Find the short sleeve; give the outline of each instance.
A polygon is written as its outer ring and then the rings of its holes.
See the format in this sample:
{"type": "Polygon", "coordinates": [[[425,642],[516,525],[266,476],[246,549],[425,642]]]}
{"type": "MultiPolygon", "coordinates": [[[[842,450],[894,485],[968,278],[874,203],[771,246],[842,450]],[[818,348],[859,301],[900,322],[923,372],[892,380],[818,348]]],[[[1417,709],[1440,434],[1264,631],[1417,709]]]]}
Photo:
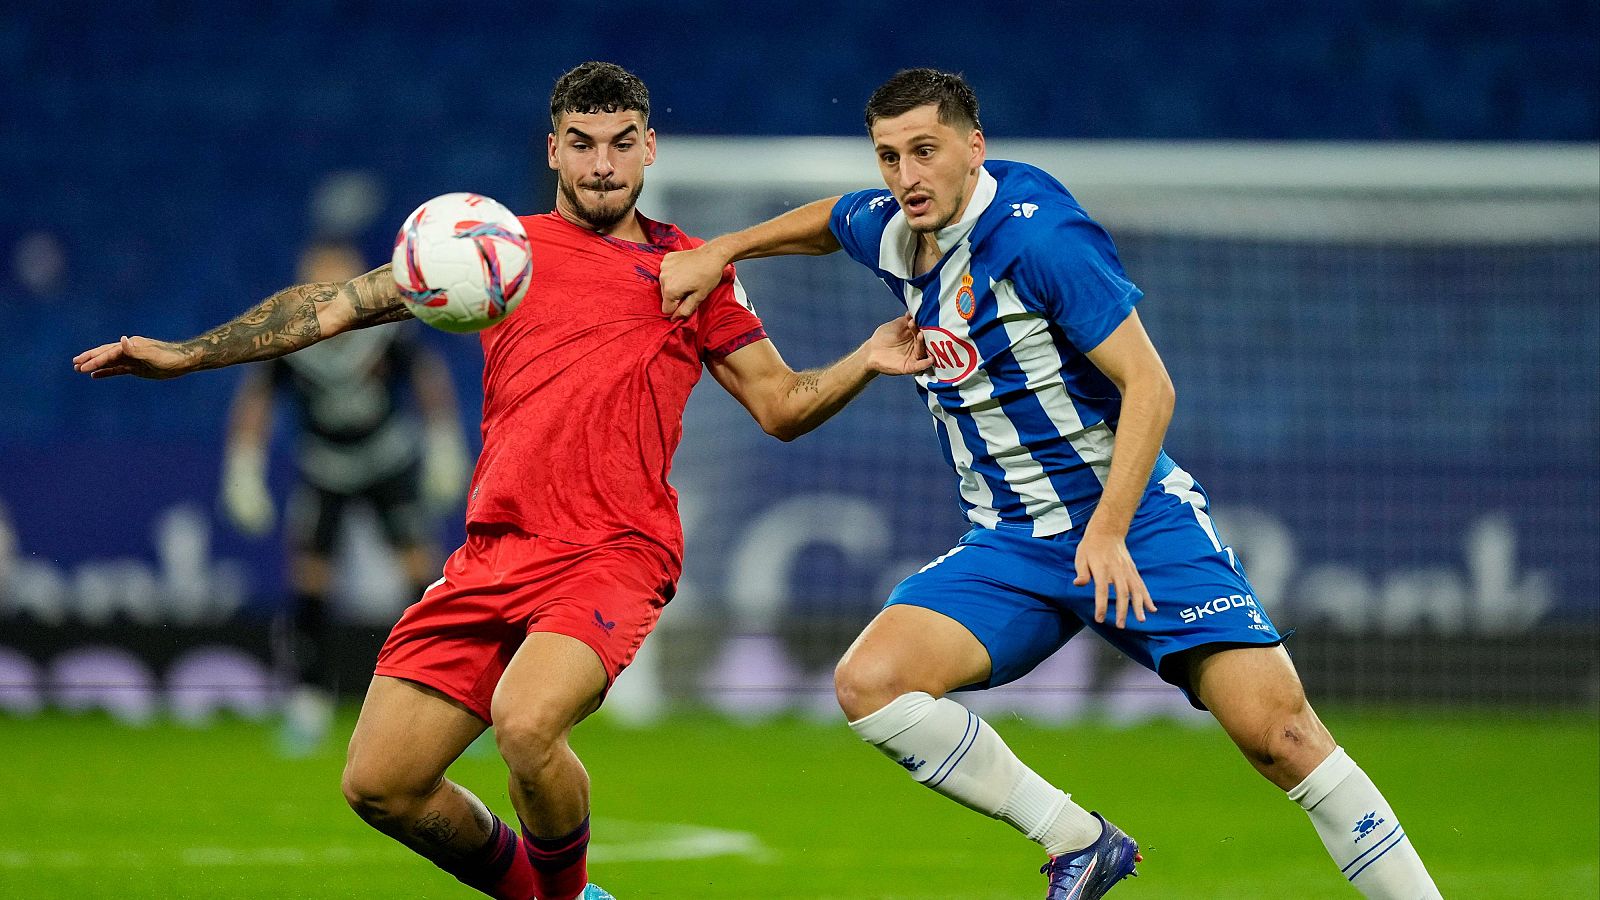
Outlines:
{"type": "Polygon", "coordinates": [[[698,309],[701,355],[703,359],[722,358],[743,347],[767,337],[763,324],[754,311],[732,267],[727,266],[723,279],[698,309]]]}
{"type": "Polygon", "coordinates": [[[1021,288],[1041,302],[1045,311],[1078,350],[1086,353],[1095,348],[1126,319],[1143,292],[1125,274],[1112,239],[1102,227],[1088,218],[1067,219],[1030,236],[1016,269],[1021,288]]]}
{"type": "Polygon", "coordinates": [[[899,208],[889,191],[881,189],[859,191],[844,195],[835,203],[830,216],[829,227],[845,252],[854,260],[876,270],[879,266],[881,239],[888,221],[899,208]]]}

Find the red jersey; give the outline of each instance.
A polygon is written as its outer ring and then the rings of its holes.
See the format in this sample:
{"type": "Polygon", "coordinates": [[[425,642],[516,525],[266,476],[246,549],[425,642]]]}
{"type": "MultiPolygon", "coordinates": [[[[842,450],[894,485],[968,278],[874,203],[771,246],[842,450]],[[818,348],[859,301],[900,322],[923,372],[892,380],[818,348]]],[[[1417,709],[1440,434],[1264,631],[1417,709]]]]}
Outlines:
{"type": "Polygon", "coordinates": [[[532,248],[533,270],[528,293],[507,320],[481,333],[484,356],[482,451],[474,472],[467,510],[467,526],[504,522],[530,534],[577,544],[595,544],[628,535],[644,537],[670,552],[674,570],[681,567],[683,539],[675,491],[668,482],[672,455],[680,442],[684,407],[706,361],[767,337],[761,322],[736,293],[731,272],[688,319],[670,319],[661,312],[658,278],[663,254],[703,244],[671,225],[640,218],[650,242],[644,245],[587,231],[554,213],[521,217],[532,248]]]}

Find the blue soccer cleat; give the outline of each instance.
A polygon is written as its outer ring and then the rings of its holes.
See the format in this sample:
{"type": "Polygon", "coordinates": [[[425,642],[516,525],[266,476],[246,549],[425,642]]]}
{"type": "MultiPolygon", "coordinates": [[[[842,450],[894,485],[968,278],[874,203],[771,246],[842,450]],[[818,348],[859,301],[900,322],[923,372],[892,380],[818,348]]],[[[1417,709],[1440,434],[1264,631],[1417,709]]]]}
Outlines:
{"type": "Polygon", "coordinates": [[[1097,813],[1092,813],[1102,824],[1101,836],[1094,844],[1074,855],[1054,857],[1039,870],[1050,877],[1045,900],[1092,900],[1103,897],[1117,882],[1131,875],[1136,877],[1135,864],[1142,860],[1137,843],[1097,813]]]}
{"type": "Polygon", "coordinates": [[[576,900],[615,900],[614,896],[602,888],[590,882],[576,900]]]}

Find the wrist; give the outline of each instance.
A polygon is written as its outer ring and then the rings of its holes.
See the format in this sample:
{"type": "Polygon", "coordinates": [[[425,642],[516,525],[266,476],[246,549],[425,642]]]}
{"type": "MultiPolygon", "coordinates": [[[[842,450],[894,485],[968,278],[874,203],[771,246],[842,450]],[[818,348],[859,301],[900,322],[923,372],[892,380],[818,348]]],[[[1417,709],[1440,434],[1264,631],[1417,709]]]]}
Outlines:
{"type": "Polygon", "coordinates": [[[702,251],[711,254],[724,266],[734,263],[744,258],[743,254],[748,250],[737,237],[737,233],[730,233],[716,237],[702,245],[702,251]]]}
{"type": "Polygon", "coordinates": [[[872,342],[869,340],[858,347],[852,355],[853,360],[858,372],[864,380],[870,380],[885,371],[875,360],[872,342]]]}
{"type": "Polygon", "coordinates": [[[1131,517],[1120,515],[1115,511],[1101,505],[1095,510],[1085,528],[1085,537],[1105,537],[1121,540],[1125,539],[1131,521],[1131,517]]]}

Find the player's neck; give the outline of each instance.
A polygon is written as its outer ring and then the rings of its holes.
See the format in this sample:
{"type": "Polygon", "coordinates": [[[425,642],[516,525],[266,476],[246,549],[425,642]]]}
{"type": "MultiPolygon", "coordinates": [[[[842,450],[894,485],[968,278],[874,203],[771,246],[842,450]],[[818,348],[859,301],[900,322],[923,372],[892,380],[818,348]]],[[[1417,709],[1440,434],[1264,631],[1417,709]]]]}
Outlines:
{"type": "Polygon", "coordinates": [[[938,245],[935,232],[924,232],[917,235],[917,243],[912,275],[919,276],[926,274],[943,256],[943,252],[938,245]]]}
{"type": "Polygon", "coordinates": [[[943,257],[946,248],[941,247],[938,241],[938,235],[945,229],[962,221],[973,200],[979,180],[975,173],[967,182],[963,189],[963,198],[950,219],[934,231],[918,232],[914,274],[919,275],[924,274],[943,257]]]}
{"type": "Polygon", "coordinates": [[[605,229],[597,229],[568,206],[563,198],[558,198],[555,210],[560,216],[571,224],[586,231],[600,235],[641,244],[649,243],[648,238],[639,218],[635,207],[630,207],[624,215],[613,225],[605,229]]]}

